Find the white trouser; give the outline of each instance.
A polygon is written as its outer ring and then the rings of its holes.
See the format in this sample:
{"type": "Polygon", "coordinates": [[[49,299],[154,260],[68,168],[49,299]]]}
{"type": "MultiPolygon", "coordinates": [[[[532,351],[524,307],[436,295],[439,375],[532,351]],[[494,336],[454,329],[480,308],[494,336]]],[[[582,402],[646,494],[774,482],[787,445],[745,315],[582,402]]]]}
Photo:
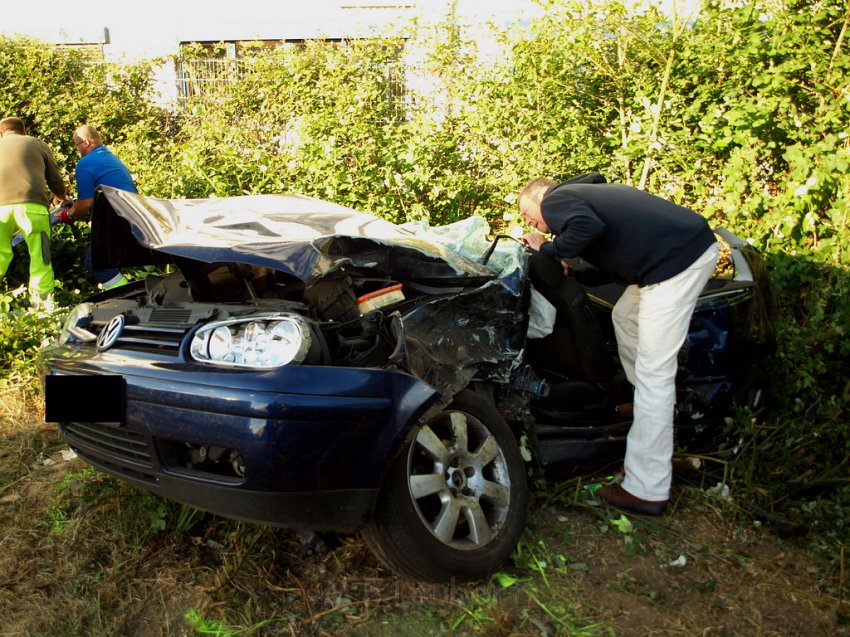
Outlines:
{"type": "Polygon", "coordinates": [[[687,335],[692,314],[699,296],[714,270],[718,253],[718,244],[713,244],[686,270],[663,282],[643,287],[629,285],[614,307],[612,315],[620,358],[627,377],[634,387],[634,419],[628,434],[624,465],[625,475],[622,487],[632,495],[648,500],[659,501],[668,500],[672,476],[673,425],[676,390],[675,383],[679,351],[687,335]]]}

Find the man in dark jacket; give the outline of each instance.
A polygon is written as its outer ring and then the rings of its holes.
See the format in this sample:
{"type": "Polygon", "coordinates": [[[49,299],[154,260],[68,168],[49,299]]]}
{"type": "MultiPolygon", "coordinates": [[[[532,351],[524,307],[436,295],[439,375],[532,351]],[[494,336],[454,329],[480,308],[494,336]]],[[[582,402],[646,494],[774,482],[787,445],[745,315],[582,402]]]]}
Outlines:
{"type": "Polygon", "coordinates": [[[55,159],[49,147],[42,141],[27,135],[24,121],[15,117],[8,117],[0,120],[0,279],[5,275],[13,256],[11,238],[20,229],[28,248],[30,258],[29,283],[30,298],[32,306],[52,309],[52,295],[54,288],[54,275],[50,255],[50,217],[48,208],[50,201],[48,190],[58,199],[66,200],[65,186],[55,159]]]}
{"type": "Polygon", "coordinates": [[[697,298],[714,271],[718,250],[714,234],[705,219],[693,211],[636,188],[606,182],[600,174],[582,175],[560,184],[550,178],[534,179],[521,192],[517,203],[526,221],[538,231],[524,235],[524,243],[543,254],[562,259],[580,257],[627,286],[612,312],[620,358],[627,377],[635,388],[632,424],[628,433],[622,484],[603,487],[597,493],[614,506],[652,515],[662,514],[668,502],[672,475],[673,431],[677,354],[685,339],[697,298]]]}

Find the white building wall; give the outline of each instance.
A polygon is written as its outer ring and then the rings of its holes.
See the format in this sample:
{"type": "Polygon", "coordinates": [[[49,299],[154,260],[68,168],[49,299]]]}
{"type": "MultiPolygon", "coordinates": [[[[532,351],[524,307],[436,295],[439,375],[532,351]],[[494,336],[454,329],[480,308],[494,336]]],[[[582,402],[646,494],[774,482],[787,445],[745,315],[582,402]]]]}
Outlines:
{"type": "MultiPolygon", "coordinates": [[[[126,4],[112,0],[79,0],[70,7],[65,0],[42,0],[33,14],[19,9],[0,22],[0,33],[7,35],[23,35],[58,44],[104,43],[104,56],[111,61],[131,61],[175,54],[181,41],[261,40],[360,37],[379,36],[394,32],[395,27],[415,17],[427,22],[444,16],[452,3],[447,0],[277,0],[239,0],[225,3],[218,0],[147,0],[130,8],[126,4]]],[[[516,15],[534,10],[534,0],[456,0],[457,16],[465,22],[504,22],[516,15]]]]}
{"type": "MultiPolygon", "coordinates": [[[[501,27],[529,18],[540,11],[540,5],[533,0],[370,0],[182,0],[148,0],[130,4],[116,0],[79,0],[70,4],[65,0],[41,0],[30,10],[22,3],[5,9],[0,25],[0,35],[24,35],[49,42],[69,44],[104,43],[104,53],[109,61],[133,60],[169,55],[177,52],[181,41],[204,40],[298,39],[379,36],[392,30],[393,26],[415,17],[427,22],[441,19],[454,4],[458,20],[467,24],[492,23],[501,27]]],[[[693,14],[699,0],[631,0],[636,7],[652,2],[660,2],[669,13],[693,14]]]]}
{"type": "MultiPolygon", "coordinates": [[[[55,44],[101,44],[106,61],[129,62],[145,59],[167,58],[179,53],[180,43],[197,41],[282,40],[377,37],[397,34],[414,18],[424,27],[442,22],[451,12],[455,21],[464,28],[464,37],[473,37],[480,54],[499,56],[499,47],[490,27],[513,29],[527,24],[543,10],[535,0],[232,0],[149,0],[129,6],[119,0],[79,0],[71,6],[64,0],[41,0],[34,12],[22,8],[8,9],[0,25],[0,35],[22,35],[55,44]]],[[[176,100],[176,79],[173,64],[168,60],[157,71],[157,88],[163,101],[176,100]]],[[[698,0],[662,0],[670,11],[693,13],[698,0]]],[[[416,49],[411,47],[409,63],[416,64],[416,49]]],[[[634,0],[636,7],[651,0],[634,0]]]]}

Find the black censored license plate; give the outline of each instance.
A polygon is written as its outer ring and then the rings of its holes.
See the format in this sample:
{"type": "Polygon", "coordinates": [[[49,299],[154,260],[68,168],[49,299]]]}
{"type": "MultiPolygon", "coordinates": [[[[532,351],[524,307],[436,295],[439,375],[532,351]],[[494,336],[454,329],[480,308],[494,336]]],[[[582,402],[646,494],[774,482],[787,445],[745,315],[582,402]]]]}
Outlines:
{"type": "Polygon", "coordinates": [[[125,424],[125,381],[121,375],[47,375],[45,379],[45,421],[50,422],[108,422],[125,424]]]}

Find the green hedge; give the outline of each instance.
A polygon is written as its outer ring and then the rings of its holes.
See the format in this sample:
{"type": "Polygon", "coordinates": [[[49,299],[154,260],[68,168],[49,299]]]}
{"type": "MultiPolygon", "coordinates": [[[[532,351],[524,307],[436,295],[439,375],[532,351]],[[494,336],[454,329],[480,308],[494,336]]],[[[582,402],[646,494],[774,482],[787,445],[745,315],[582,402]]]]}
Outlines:
{"type": "MultiPolygon", "coordinates": [[[[809,3],[755,2],[731,9],[708,2],[697,19],[687,23],[653,12],[632,16],[621,5],[549,0],[541,20],[502,36],[505,55],[481,61],[473,32],[450,21],[434,26],[409,26],[410,38],[329,45],[320,41],[273,51],[258,49],[247,72],[218,94],[193,98],[172,113],[151,100],[153,62],[131,66],[91,65],[75,54],[20,40],[0,39],[0,104],[3,114],[25,117],[33,133],[51,144],[70,176],[76,159],[69,134],[80,122],[94,123],[132,170],[143,193],[165,197],[202,197],[292,190],[367,210],[393,220],[426,219],[438,224],[481,213],[498,229],[517,224],[514,192],[533,176],[563,177],[590,169],[678,200],[745,237],[765,253],[779,303],[778,352],[770,370],[780,421],[751,428],[746,449],[768,451],[774,463],[750,462],[748,477],[780,497],[821,484],[846,484],[834,472],[848,465],[848,437],[850,288],[847,215],[850,192],[850,56],[847,52],[848,7],[837,0],[809,3]],[[413,80],[404,95],[398,95],[399,73],[411,79],[429,78],[429,91],[418,91],[413,80]],[[406,66],[401,50],[425,52],[415,64],[406,66]],[[811,467],[806,479],[793,481],[811,467]]],[[[68,305],[91,289],[79,262],[87,231],[62,229],[54,241],[60,285],[68,305]]],[[[6,282],[12,287],[25,279],[21,258],[6,282]]]]}

